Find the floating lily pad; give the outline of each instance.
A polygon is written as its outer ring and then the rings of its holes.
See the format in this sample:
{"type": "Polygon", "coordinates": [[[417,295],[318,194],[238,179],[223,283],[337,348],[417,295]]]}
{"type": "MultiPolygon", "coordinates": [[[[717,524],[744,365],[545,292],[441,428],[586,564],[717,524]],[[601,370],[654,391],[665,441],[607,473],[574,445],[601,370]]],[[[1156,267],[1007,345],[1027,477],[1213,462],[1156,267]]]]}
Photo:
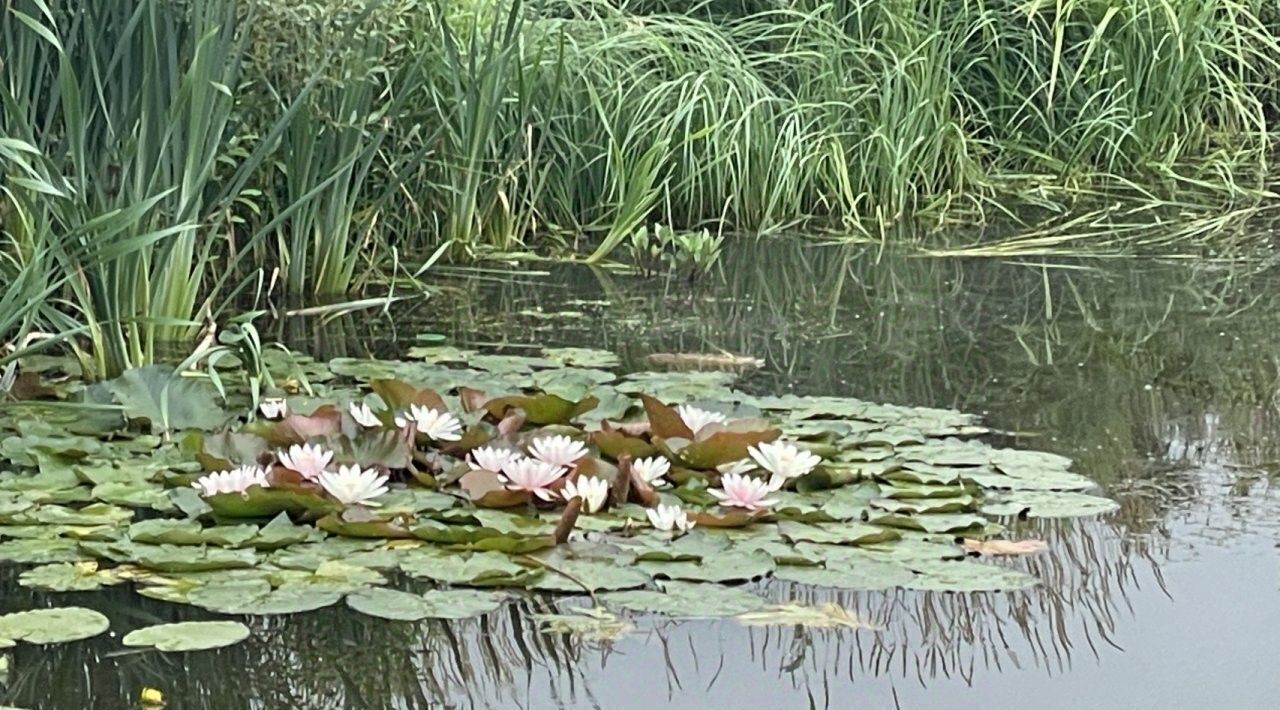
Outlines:
{"type": "Polygon", "coordinates": [[[421,595],[391,589],[371,588],[347,596],[347,605],[364,614],[392,620],[413,621],[430,618],[447,619],[462,619],[485,614],[497,610],[506,600],[506,596],[500,593],[471,590],[434,590],[421,595]]]}
{"type": "Polygon", "coordinates": [[[733,616],[762,607],[766,601],[746,589],[674,581],[664,583],[661,590],[638,590],[605,593],[599,596],[600,601],[607,605],[640,612],[656,613],[678,618],[705,618],[733,616]]]}
{"type": "Polygon", "coordinates": [[[729,551],[724,554],[697,562],[684,561],[674,562],[661,562],[643,561],[635,563],[637,568],[655,577],[664,579],[709,582],[742,582],[761,578],[769,575],[777,568],[772,556],[761,551],[749,552],[729,551]]]}
{"type": "Polygon", "coordinates": [[[902,534],[890,528],[852,522],[826,523],[812,524],[784,521],[778,524],[778,530],[782,537],[794,543],[807,542],[835,544],[862,545],[889,542],[900,538],[902,534]]]}
{"type": "Polygon", "coordinates": [[[122,376],[108,383],[108,388],[123,408],[126,418],[149,420],[154,431],[194,428],[208,430],[218,428],[225,420],[225,414],[216,401],[216,390],[206,381],[180,377],[170,366],[150,365],[126,371],[122,376]]]}
{"type": "Polygon", "coordinates": [[[20,612],[0,616],[0,648],[13,645],[16,640],[34,644],[52,644],[80,640],[96,636],[107,630],[110,624],[109,620],[99,612],[79,607],[61,607],[20,612]]]}
{"type": "Polygon", "coordinates": [[[156,650],[164,652],[184,652],[214,649],[234,645],[248,638],[250,634],[249,628],[239,622],[229,621],[205,621],[201,622],[188,622],[156,625],[132,631],[122,639],[122,645],[129,647],[152,647],[156,650]]]}
{"type": "Polygon", "coordinates": [[[519,565],[506,555],[498,552],[452,553],[436,551],[416,551],[401,561],[401,569],[411,576],[431,579],[441,583],[465,586],[490,587],[521,587],[532,583],[545,573],[541,567],[519,565]]]}
{"type": "Polygon", "coordinates": [[[814,606],[795,604],[776,605],[740,614],[736,617],[739,622],[747,626],[766,625],[778,625],[801,626],[813,628],[844,628],[848,629],[877,628],[862,621],[851,611],[837,604],[828,603],[814,606]]]}
{"type": "Polygon", "coordinates": [[[547,633],[567,634],[581,641],[616,641],[632,631],[635,627],[629,621],[622,619],[602,608],[585,608],[562,614],[533,614],[532,619],[539,624],[540,630],[547,633]]]}
{"type": "Polygon", "coordinates": [[[1038,584],[1037,578],[1018,570],[966,561],[919,561],[912,563],[912,568],[917,574],[906,586],[912,589],[934,591],[967,592],[1010,591],[1029,588],[1038,584]]]}
{"type": "Polygon", "coordinates": [[[26,571],[19,577],[19,582],[22,586],[59,592],[96,590],[106,586],[119,584],[125,580],[112,570],[101,570],[96,562],[84,562],[82,563],[58,563],[39,566],[26,571]]]}
{"type": "Polygon", "coordinates": [[[870,559],[848,559],[829,562],[826,567],[781,566],[774,574],[778,579],[821,587],[854,590],[877,590],[909,586],[916,575],[908,568],[898,564],[870,559]]]}
{"type": "Polygon", "coordinates": [[[1109,499],[1079,493],[1069,492],[1018,491],[1000,496],[993,501],[984,504],[980,509],[984,514],[1001,516],[1006,515],[1024,515],[1034,518],[1051,518],[1101,515],[1119,510],[1119,504],[1109,499]]]}

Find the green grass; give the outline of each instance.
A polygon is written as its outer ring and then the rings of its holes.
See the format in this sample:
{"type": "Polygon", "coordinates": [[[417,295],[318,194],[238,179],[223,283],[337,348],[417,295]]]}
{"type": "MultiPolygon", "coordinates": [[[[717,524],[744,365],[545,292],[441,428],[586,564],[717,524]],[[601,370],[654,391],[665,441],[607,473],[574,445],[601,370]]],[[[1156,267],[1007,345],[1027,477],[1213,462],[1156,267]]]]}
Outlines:
{"type": "Polygon", "coordinates": [[[10,0],[0,15],[0,138],[3,151],[0,233],[5,241],[0,331],[6,341],[34,328],[76,333],[90,372],[105,376],[155,359],[163,342],[189,339],[206,318],[224,319],[238,295],[271,287],[294,300],[332,299],[379,282],[400,255],[445,249],[455,259],[533,248],[604,260],[641,227],[766,235],[799,228],[942,249],[956,246],[957,227],[1021,220],[1035,231],[986,251],[1193,251],[1246,241],[1221,225],[1268,204],[1280,114],[1280,11],[1268,0],[939,0],[720,0],[698,4],[665,1],[365,0],[177,0],[46,5],[44,0],[10,0]],[[1139,228],[1145,214],[1161,226],[1184,224],[1156,239],[1139,228]],[[1120,214],[1124,228],[1108,231],[1101,217],[1120,214]]]}

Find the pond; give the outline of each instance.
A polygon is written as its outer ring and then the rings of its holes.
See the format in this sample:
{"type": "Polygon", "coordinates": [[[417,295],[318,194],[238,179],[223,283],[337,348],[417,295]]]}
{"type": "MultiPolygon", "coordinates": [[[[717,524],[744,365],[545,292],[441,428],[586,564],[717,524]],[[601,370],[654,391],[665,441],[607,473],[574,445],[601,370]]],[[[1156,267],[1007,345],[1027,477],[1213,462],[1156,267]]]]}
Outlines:
{"type": "MultiPolygon", "coordinates": [[[[286,319],[263,335],[319,357],[404,356],[421,335],[462,347],[582,346],[619,352],[625,369],[646,369],[653,353],[722,353],[763,358],[765,366],[743,375],[737,386],[755,394],[839,395],[899,404],[952,408],[982,415],[1001,443],[1070,456],[1121,508],[1101,517],[1011,522],[1018,537],[1044,539],[1048,552],[1003,561],[1038,577],[1040,586],[1017,592],[834,591],[774,580],[753,583],[771,601],[837,602],[877,629],[745,626],[733,620],[678,620],[638,614],[632,631],[612,643],[541,631],[531,617],[561,603],[535,595],[474,620],[397,623],[362,616],[340,606],[305,614],[251,619],[251,640],[221,650],[175,656],[124,650],[112,635],[59,646],[17,646],[0,674],[0,704],[39,708],[134,706],[143,688],[157,688],[179,708],[510,707],[1015,707],[1035,696],[1039,707],[1268,707],[1280,689],[1271,661],[1272,630],[1280,628],[1275,547],[1280,516],[1270,481],[1280,467],[1280,291],[1274,273],[1239,266],[1118,260],[1045,263],[895,257],[864,248],[776,239],[733,244],[716,273],[692,281],[681,276],[646,278],[570,265],[524,268],[518,278],[497,270],[441,270],[435,298],[397,303],[386,316],[355,315],[327,322],[286,319]]],[[[114,589],[57,596],[58,604],[92,607],[130,626],[215,616],[114,589]]],[[[16,571],[0,570],[0,613],[46,605],[49,595],[15,585],[16,571]]]]}

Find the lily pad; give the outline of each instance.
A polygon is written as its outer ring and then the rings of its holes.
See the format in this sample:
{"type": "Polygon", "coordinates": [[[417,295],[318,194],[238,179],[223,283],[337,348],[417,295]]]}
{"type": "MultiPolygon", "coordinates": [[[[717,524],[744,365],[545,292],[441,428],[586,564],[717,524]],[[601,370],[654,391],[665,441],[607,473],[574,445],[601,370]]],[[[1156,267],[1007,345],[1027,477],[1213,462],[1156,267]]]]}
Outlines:
{"type": "Polygon", "coordinates": [[[769,576],[774,570],[776,565],[772,556],[762,551],[744,552],[731,550],[722,555],[696,562],[685,561],[675,562],[659,562],[645,561],[637,562],[636,567],[655,577],[663,579],[709,582],[742,582],[769,576]]]}
{"type": "Polygon", "coordinates": [[[95,561],[76,563],[58,563],[39,566],[26,571],[19,577],[19,582],[22,586],[59,592],[96,590],[106,586],[119,584],[125,580],[112,570],[101,570],[95,561]]]}
{"type": "Polygon", "coordinates": [[[1000,516],[1009,515],[1025,515],[1032,518],[1056,518],[1100,515],[1113,512],[1119,509],[1119,504],[1113,500],[1085,494],[1070,492],[1030,491],[1017,491],[997,497],[994,501],[985,503],[980,509],[984,514],[1000,516]]]}
{"type": "Polygon", "coordinates": [[[239,622],[231,621],[203,621],[166,624],[156,625],[135,630],[126,635],[122,640],[123,645],[129,647],[152,647],[161,652],[184,652],[215,649],[236,644],[248,638],[250,634],[249,628],[239,622]]]}
{"type": "Polygon", "coordinates": [[[796,604],[777,605],[741,614],[736,617],[739,622],[747,626],[768,625],[778,625],[801,626],[812,628],[844,628],[848,629],[877,628],[862,621],[851,611],[835,603],[811,606],[796,604]]]}
{"type": "Polygon", "coordinates": [[[110,624],[109,620],[99,612],[79,607],[61,607],[20,612],[0,616],[0,648],[14,645],[15,640],[36,644],[47,644],[68,642],[94,637],[106,631],[110,624]]]}
{"type": "Polygon", "coordinates": [[[421,595],[391,589],[373,588],[359,591],[348,596],[346,601],[349,607],[364,614],[392,620],[413,621],[430,618],[447,619],[462,619],[481,615],[497,610],[506,600],[506,596],[500,593],[472,590],[434,590],[421,595]]]}
{"type": "Polygon", "coordinates": [[[600,601],[607,605],[640,612],[658,613],[676,618],[708,618],[732,616],[763,607],[765,600],[746,589],[673,581],[662,584],[662,590],[638,590],[605,593],[599,596],[600,601]]]}
{"type": "Polygon", "coordinates": [[[108,388],[123,408],[126,418],[149,420],[154,431],[193,429],[211,430],[221,426],[226,416],[215,400],[216,390],[206,381],[178,376],[171,366],[151,365],[129,370],[108,384],[108,388]]]}
{"type": "Polygon", "coordinates": [[[920,561],[911,564],[917,575],[907,586],[912,589],[933,591],[960,592],[1012,591],[1029,588],[1038,584],[1038,580],[1029,574],[1013,569],[965,561],[920,561]]]}

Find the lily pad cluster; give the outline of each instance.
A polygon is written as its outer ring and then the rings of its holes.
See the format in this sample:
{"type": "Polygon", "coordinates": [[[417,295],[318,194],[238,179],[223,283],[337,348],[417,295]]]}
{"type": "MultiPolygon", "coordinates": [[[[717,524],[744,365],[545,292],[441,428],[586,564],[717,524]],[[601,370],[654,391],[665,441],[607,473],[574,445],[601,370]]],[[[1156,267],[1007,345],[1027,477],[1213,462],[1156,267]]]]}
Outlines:
{"type": "MultiPolygon", "coordinates": [[[[539,357],[483,354],[455,348],[418,347],[407,361],[347,360],[295,362],[311,384],[254,410],[233,390],[217,417],[178,408],[189,427],[175,429],[168,405],[148,414],[138,401],[165,403],[173,391],[203,396],[201,379],[182,380],[180,389],[154,384],[118,387],[146,416],[95,437],[67,427],[67,408],[30,405],[21,417],[6,418],[0,452],[0,563],[35,564],[20,575],[22,585],[61,592],[130,583],[146,596],[232,615],[297,613],[337,604],[387,619],[457,618],[485,613],[526,591],[591,595],[606,608],[682,616],[743,614],[763,610],[767,600],[740,583],[768,578],[841,589],[1015,590],[1037,583],[1027,573],[971,558],[962,542],[1000,539],[1007,516],[1095,515],[1115,508],[1059,455],[993,447],[976,417],[949,410],[881,405],[843,397],[761,396],[735,389],[733,374],[706,371],[616,374],[613,354],[583,349],[546,350],[539,357]],[[385,588],[407,576],[416,592],[385,588]]],[[[91,398],[93,390],[63,384],[59,396],[91,398]]],[[[208,627],[215,638],[238,636],[235,627],[208,627]]]]}

